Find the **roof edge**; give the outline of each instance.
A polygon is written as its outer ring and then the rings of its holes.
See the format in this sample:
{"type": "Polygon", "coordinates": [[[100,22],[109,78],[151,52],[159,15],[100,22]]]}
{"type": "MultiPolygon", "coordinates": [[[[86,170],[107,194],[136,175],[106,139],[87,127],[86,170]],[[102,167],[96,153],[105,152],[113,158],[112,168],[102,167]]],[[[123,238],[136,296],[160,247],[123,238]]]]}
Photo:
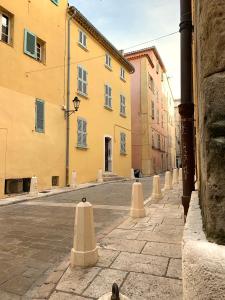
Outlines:
{"type": "Polygon", "coordinates": [[[135,70],[132,64],[122,55],[120,51],[116,49],[106,37],[102,34],[100,32],[82,13],[73,6],[69,6],[67,12],[68,10],[68,14],[90,34],[111,54],[120,62],[129,73],[134,73],[135,70]]]}

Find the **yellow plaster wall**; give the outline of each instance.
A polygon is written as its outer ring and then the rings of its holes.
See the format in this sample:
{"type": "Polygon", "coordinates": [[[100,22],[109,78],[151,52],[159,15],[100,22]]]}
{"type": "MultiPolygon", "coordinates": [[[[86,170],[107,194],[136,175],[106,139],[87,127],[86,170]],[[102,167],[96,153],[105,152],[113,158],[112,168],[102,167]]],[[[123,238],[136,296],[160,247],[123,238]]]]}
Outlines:
{"type": "Polygon", "coordinates": [[[76,169],[78,177],[78,182],[83,182],[96,180],[98,169],[104,169],[104,136],[110,136],[113,140],[113,163],[112,172],[118,175],[130,177],[131,161],[131,119],[130,96],[130,75],[125,70],[126,83],[120,79],[120,70],[121,64],[116,61],[112,55],[112,72],[105,67],[105,49],[88,33],[80,27],[77,23],[73,22],[71,28],[72,43],[71,46],[71,99],[76,95],[81,99],[80,108],[76,114],[71,116],[71,131],[70,140],[71,142],[70,155],[71,168],[70,173],[76,169]],[[77,142],[77,117],[81,117],[87,120],[87,140],[88,150],[81,150],[76,148],[77,142]],[[88,98],[83,97],[77,93],[77,68],[78,64],[88,71],[88,98]],[[109,84],[112,88],[112,112],[104,108],[104,84],[109,84]],[[87,51],[78,46],[78,29],[80,28],[87,34],[87,51]],[[127,138],[126,145],[127,155],[120,155],[120,132],[124,132],[127,138]],[[120,93],[126,97],[126,118],[120,116],[120,93]]]}
{"type": "Polygon", "coordinates": [[[65,33],[67,0],[60,0],[58,7],[49,0],[42,1],[34,0],[28,1],[24,0],[16,1],[1,0],[0,5],[0,10],[9,12],[12,16],[11,22],[12,28],[12,37],[10,46],[0,40],[0,64],[1,68],[0,77],[0,128],[4,128],[4,138],[2,129],[0,133],[0,199],[4,193],[4,179],[12,179],[30,177],[34,175],[38,176],[38,188],[41,190],[51,187],[51,176],[60,176],[59,182],[60,186],[65,186],[65,121],[62,106],[65,102],[64,96],[65,92],[64,79],[65,33]],[[46,63],[39,62],[24,53],[24,29],[28,29],[41,39],[46,42],[46,63]],[[36,97],[45,101],[45,133],[40,133],[35,132],[35,101],[36,97]]]}

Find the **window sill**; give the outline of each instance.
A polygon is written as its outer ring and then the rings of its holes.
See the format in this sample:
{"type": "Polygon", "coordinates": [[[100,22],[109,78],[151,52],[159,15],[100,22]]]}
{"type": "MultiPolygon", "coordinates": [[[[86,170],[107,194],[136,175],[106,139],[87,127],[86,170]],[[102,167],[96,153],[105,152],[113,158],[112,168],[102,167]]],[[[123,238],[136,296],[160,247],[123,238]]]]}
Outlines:
{"type": "Polygon", "coordinates": [[[104,108],[110,111],[113,111],[112,107],[110,107],[106,105],[104,105],[104,108]]]}
{"type": "Polygon", "coordinates": [[[10,42],[9,43],[4,41],[0,39],[0,42],[13,48],[13,44],[14,43],[10,42]]]}
{"type": "Polygon", "coordinates": [[[88,51],[87,47],[86,47],[79,42],[78,41],[78,46],[85,51],[88,52],[88,51]]]}
{"type": "Polygon", "coordinates": [[[112,67],[109,66],[105,64],[105,68],[112,72],[112,67]]]}
{"type": "Polygon", "coordinates": [[[123,156],[127,156],[127,153],[125,152],[126,153],[120,152],[120,155],[123,156]]]}
{"type": "Polygon", "coordinates": [[[121,77],[120,76],[120,80],[124,82],[126,82],[125,78],[121,77]]]}
{"type": "MultiPolygon", "coordinates": [[[[39,60],[31,55],[29,55],[29,54],[24,52],[24,53],[26,56],[31,58],[32,60],[37,62],[38,63],[46,66],[46,62],[44,61],[39,60]]],[[[29,73],[28,71],[27,73],[29,73]]]]}
{"type": "Polygon", "coordinates": [[[90,149],[86,146],[76,145],[76,148],[79,150],[87,150],[90,149]]]}
{"type": "Polygon", "coordinates": [[[124,118],[127,118],[126,114],[120,113],[120,116],[124,118]]]}
{"type": "Polygon", "coordinates": [[[86,99],[88,99],[88,94],[85,94],[79,91],[77,91],[77,95],[78,95],[86,99]]]}

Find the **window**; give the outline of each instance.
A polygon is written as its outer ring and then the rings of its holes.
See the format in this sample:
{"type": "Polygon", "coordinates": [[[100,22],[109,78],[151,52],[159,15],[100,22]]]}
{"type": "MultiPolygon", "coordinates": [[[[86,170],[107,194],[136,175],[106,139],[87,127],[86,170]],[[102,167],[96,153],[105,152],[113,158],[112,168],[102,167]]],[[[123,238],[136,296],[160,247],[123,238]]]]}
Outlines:
{"type": "Polygon", "coordinates": [[[110,55],[106,53],[105,58],[105,64],[107,67],[111,69],[112,67],[111,60],[111,56],[110,55]]]}
{"type": "Polygon", "coordinates": [[[161,80],[163,83],[163,71],[161,74],[161,80]]]}
{"type": "Polygon", "coordinates": [[[148,75],[148,83],[149,87],[152,91],[154,94],[154,82],[152,77],[149,73],[148,75]]]}
{"type": "Polygon", "coordinates": [[[159,125],[159,110],[157,110],[157,122],[159,125]]]}
{"type": "Polygon", "coordinates": [[[122,154],[126,154],[126,134],[124,133],[120,133],[120,153],[122,154]]]}
{"type": "Polygon", "coordinates": [[[6,42],[4,43],[9,43],[10,41],[10,18],[9,16],[5,14],[0,12],[0,35],[1,41],[6,42]]]}
{"type": "Polygon", "coordinates": [[[120,114],[124,116],[126,115],[126,108],[125,97],[122,95],[120,95],[120,114]]]}
{"type": "Polygon", "coordinates": [[[112,109],[112,88],[110,86],[106,84],[105,87],[105,107],[112,109]]]}
{"type": "Polygon", "coordinates": [[[59,186],[59,176],[52,176],[52,186],[59,186]]]}
{"type": "Polygon", "coordinates": [[[54,4],[58,5],[60,0],[51,0],[54,4]]]}
{"type": "Polygon", "coordinates": [[[35,35],[31,32],[25,29],[24,46],[24,53],[32,57],[38,61],[43,62],[45,62],[45,42],[40,39],[35,35]]]}
{"type": "Polygon", "coordinates": [[[155,148],[155,143],[154,132],[152,130],[152,148],[155,148]]]}
{"type": "Polygon", "coordinates": [[[158,149],[160,149],[160,136],[161,135],[157,134],[158,140],[158,149]]]}
{"type": "Polygon", "coordinates": [[[45,112],[44,101],[39,99],[36,99],[35,106],[35,130],[36,132],[43,133],[45,128],[44,123],[45,112]]]}
{"type": "Polygon", "coordinates": [[[156,72],[158,75],[159,71],[159,65],[160,64],[156,63],[156,72]]]}
{"type": "Polygon", "coordinates": [[[153,99],[151,103],[152,107],[152,118],[154,121],[155,115],[154,107],[154,103],[153,99]]]}
{"type": "Polygon", "coordinates": [[[79,30],[79,43],[82,47],[87,48],[87,39],[86,35],[83,31],[79,30]]]}
{"type": "Polygon", "coordinates": [[[80,66],[78,66],[78,93],[80,93],[82,95],[86,96],[87,94],[87,71],[85,69],[80,66]]]}
{"type": "Polygon", "coordinates": [[[86,120],[79,118],[77,120],[77,147],[82,148],[87,148],[87,124],[86,120]]]}
{"type": "Polygon", "coordinates": [[[121,67],[120,72],[120,78],[123,80],[125,80],[125,72],[124,68],[121,67]]]}

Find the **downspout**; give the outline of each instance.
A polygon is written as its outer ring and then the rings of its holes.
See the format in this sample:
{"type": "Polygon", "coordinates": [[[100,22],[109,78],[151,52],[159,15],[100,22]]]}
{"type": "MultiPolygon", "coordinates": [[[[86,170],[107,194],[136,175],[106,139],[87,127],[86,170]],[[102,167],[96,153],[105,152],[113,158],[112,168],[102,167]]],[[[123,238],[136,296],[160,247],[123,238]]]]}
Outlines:
{"type": "Polygon", "coordinates": [[[195,156],[194,155],[194,111],[193,96],[192,87],[193,89],[192,80],[192,13],[191,0],[180,0],[180,16],[181,20],[180,27],[180,34],[181,56],[181,103],[179,106],[179,111],[181,118],[181,141],[182,163],[183,187],[182,204],[184,208],[184,216],[186,220],[191,194],[194,189],[195,156]]]}
{"type": "MultiPolygon", "coordinates": [[[[73,11],[73,13],[68,19],[68,29],[67,42],[68,40],[67,47],[67,91],[67,98],[66,111],[69,111],[70,109],[70,65],[71,59],[70,46],[71,48],[70,41],[70,30],[71,20],[74,18],[76,11],[74,7],[70,7],[70,11],[73,11]]],[[[70,129],[69,114],[67,113],[65,113],[66,123],[66,186],[69,186],[69,160],[70,156],[69,156],[70,136],[70,129]]]]}

